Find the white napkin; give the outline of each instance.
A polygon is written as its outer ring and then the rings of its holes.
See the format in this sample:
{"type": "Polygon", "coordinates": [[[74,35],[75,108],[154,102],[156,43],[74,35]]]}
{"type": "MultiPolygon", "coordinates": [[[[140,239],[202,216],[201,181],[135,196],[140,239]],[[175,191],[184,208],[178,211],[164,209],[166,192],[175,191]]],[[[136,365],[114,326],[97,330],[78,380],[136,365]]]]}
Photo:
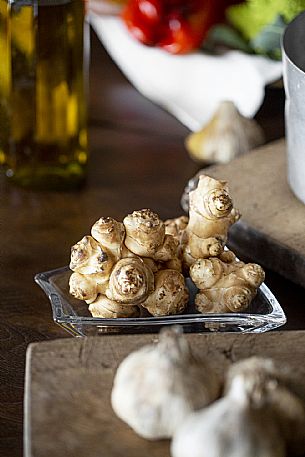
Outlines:
{"type": "Polygon", "coordinates": [[[161,49],[143,46],[130,36],[121,20],[115,17],[91,15],[90,21],[98,36],[113,59],[133,85],[145,96],[156,103],[164,107],[192,131],[199,130],[211,117],[221,101],[230,100],[234,102],[242,114],[248,117],[253,117],[263,102],[264,97],[265,85],[270,83],[280,78],[282,73],[282,64],[260,56],[251,56],[238,51],[230,51],[221,56],[213,56],[198,52],[185,55],[171,55],[161,49]]]}

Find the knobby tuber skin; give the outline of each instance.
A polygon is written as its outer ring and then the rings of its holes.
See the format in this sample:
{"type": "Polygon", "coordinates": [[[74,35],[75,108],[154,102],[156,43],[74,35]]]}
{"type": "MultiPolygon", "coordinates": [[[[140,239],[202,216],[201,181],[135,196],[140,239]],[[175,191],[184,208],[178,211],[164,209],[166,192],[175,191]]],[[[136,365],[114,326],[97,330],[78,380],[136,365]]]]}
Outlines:
{"type": "Polygon", "coordinates": [[[178,241],[170,234],[165,234],[165,225],[158,215],[150,210],[146,209],[136,211],[125,217],[123,222],[125,227],[126,232],[125,245],[130,251],[139,256],[151,258],[156,261],[160,261],[165,262],[177,258],[178,241]]]}
{"type": "Polygon", "coordinates": [[[132,318],[139,317],[140,311],[138,306],[124,305],[118,303],[109,299],[104,295],[100,294],[96,300],[92,302],[89,306],[89,310],[93,317],[104,318],[126,318],[128,317],[132,318]]]}
{"type": "Polygon", "coordinates": [[[98,292],[97,282],[93,279],[88,275],[82,275],[79,273],[75,272],[70,276],[69,283],[70,292],[76,299],[84,300],[88,303],[90,303],[96,299],[98,292]]]}
{"type": "Polygon", "coordinates": [[[227,263],[218,258],[200,259],[193,263],[190,269],[190,276],[194,283],[198,287],[199,291],[195,299],[195,304],[198,311],[202,313],[215,313],[238,312],[245,310],[255,296],[258,288],[264,280],[265,275],[263,270],[258,264],[246,264],[237,260],[233,260],[232,253],[226,256],[226,260],[232,260],[227,263]]]}
{"type": "MultiPolygon", "coordinates": [[[[70,293],[77,298],[85,300],[89,304],[97,302],[106,303],[104,297],[111,301],[111,313],[122,316],[124,308],[120,305],[143,306],[152,316],[164,316],[183,312],[187,306],[188,294],[183,276],[189,275],[199,289],[195,302],[197,310],[202,313],[222,313],[243,311],[248,307],[258,288],[264,279],[264,273],[260,266],[236,261],[234,253],[224,251],[229,227],[239,219],[239,213],[234,207],[225,181],[219,181],[208,176],[200,175],[197,188],[190,193],[190,204],[189,219],[185,216],[163,222],[156,213],[148,209],[138,210],[125,217],[122,224],[109,217],[102,217],[93,226],[91,230],[92,236],[85,236],[82,240],[72,247],[70,267],[74,272],[70,280],[70,293]],[[116,314],[114,302],[119,306],[116,314]]],[[[105,306],[96,304],[88,309],[95,313],[104,313],[105,306]]],[[[134,314],[128,309],[126,317],[134,314]]]]}
{"type": "Polygon", "coordinates": [[[137,305],[143,302],[154,289],[154,277],[152,272],[148,265],[147,265],[139,258],[128,258],[126,259],[122,259],[117,262],[111,273],[109,280],[109,286],[106,291],[106,295],[109,299],[121,304],[126,304],[137,305]]]}
{"type": "Polygon", "coordinates": [[[226,181],[219,181],[205,175],[201,175],[196,189],[189,194],[189,221],[185,230],[186,234],[184,252],[185,250],[184,259],[189,266],[197,259],[220,255],[224,251],[224,246],[227,240],[227,235],[229,227],[240,218],[240,213],[233,207],[233,203],[228,191],[228,187],[226,181]]]}
{"type": "Polygon", "coordinates": [[[160,246],[158,250],[154,253],[153,258],[154,260],[159,261],[165,262],[170,261],[176,258],[177,256],[178,245],[178,241],[171,235],[166,234],[164,238],[163,244],[160,246]]]}
{"type": "Polygon", "coordinates": [[[165,225],[166,233],[170,234],[179,242],[178,255],[183,261],[185,272],[198,259],[214,257],[220,257],[223,253],[225,244],[227,240],[228,230],[231,225],[237,221],[240,217],[238,210],[233,207],[233,203],[228,190],[227,182],[217,180],[205,175],[200,175],[197,187],[189,195],[189,220],[185,215],[175,219],[166,220],[165,225]]]}
{"type": "Polygon", "coordinates": [[[116,261],[120,259],[125,235],[125,229],[123,223],[118,222],[114,219],[110,217],[102,217],[92,226],[91,233],[93,238],[97,241],[111,253],[113,257],[116,261]]]}
{"type": "Polygon", "coordinates": [[[75,272],[83,274],[93,274],[98,273],[106,277],[110,275],[109,274],[114,264],[114,260],[109,252],[98,243],[93,237],[89,236],[85,236],[77,243],[71,248],[71,256],[70,269],[75,272]]]}
{"type": "Polygon", "coordinates": [[[183,236],[189,220],[187,216],[184,215],[174,219],[169,219],[165,221],[165,233],[168,234],[172,235],[178,242],[180,244],[182,240],[183,236]]]}
{"type": "Polygon", "coordinates": [[[148,300],[146,308],[154,315],[159,316],[182,312],[186,306],[188,295],[181,272],[182,268],[181,261],[178,257],[178,242],[171,234],[165,234],[165,226],[158,215],[149,210],[135,211],[126,217],[123,224],[109,217],[102,217],[93,226],[91,230],[92,236],[86,236],[72,248],[70,268],[74,271],[70,278],[70,293],[77,299],[85,300],[89,305],[89,310],[94,317],[135,317],[139,315],[139,305],[148,300]],[[159,297],[163,296],[163,300],[159,300],[160,305],[157,310],[153,303],[153,298],[149,299],[152,294],[159,297]],[[163,281],[158,280],[156,287],[154,275],[158,278],[162,275],[163,281]],[[140,253],[146,256],[141,258],[140,253]],[[158,274],[161,270],[165,273],[158,274]],[[170,292],[173,296],[169,297],[170,292]]]}
{"type": "Polygon", "coordinates": [[[125,245],[133,253],[142,257],[153,257],[156,252],[163,244],[165,235],[165,227],[163,222],[162,222],[157,214],[148,209],[135,211],[124,218],[123,222],[126,232],[125,245]]]}
{"type": "Polygon", "coordinates": [[[112,406],[116,414],[132,428],[136,433],[145,438],[153,440],[171,437],[177,428],[191,412],[205,406],[217,398],[219,391],[220,384],[218,379],[204,361],[198,358],[192,353],[185,337],[175,328],[160,331],[159,343],[145,346],[126,357],[119,367],[115,376],[111,398],[112,406]]]}
{"type": "Polygon", "coordinates": [[[162,316],[182,313],[185,309],[187,305],[189,296],[187,287],[186,289],[184,278],[182,274],[175,270],[166,269],[158,271],[155,275],[155,289],[141,305],[141,306],[145,308],[154,316],[162,316]]]}

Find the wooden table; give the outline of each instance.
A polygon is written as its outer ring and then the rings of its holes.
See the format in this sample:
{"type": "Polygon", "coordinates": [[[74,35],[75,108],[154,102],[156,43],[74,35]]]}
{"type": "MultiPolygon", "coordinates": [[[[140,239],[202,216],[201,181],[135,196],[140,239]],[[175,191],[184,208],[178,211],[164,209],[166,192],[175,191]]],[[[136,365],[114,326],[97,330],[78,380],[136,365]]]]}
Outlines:
{"type": "MultiPolygon", "coordinates": [[[[139,95],[121,74],[93,35],[90,101],[90,126],[91,154],[87,186],[78,192],[54,193],[41,193],[22,190],[9,185],[4,178],[0,177],[0,224],[1,229],[0,246],[1,319],[0,326],[0,457],[22,456],[22,414],[25,353],[27,346],[30,342],[69,336],[52,322],[51,311],[48,300],[32,280],[35,273],[66,265],[69,260],[70,246],[86,234],[94,221],[103,214],[120,219],[130,211],[147,207],[154,209],[163,219],[181,214],[179,200],[186,181],[199,169],[188,157],[183,145],[187,129],[178,123],[174,118],[139,95]]],[[[288,323],[284,329],[305,329],[305,290],[267,271],[267,282],[281,303],[288,316],[288,323]]],[[[271,89],[267,93],[266,102],[257,116],[265,129],[269,141],[283,136],[283,94],[281,90],[271,89]]]]}

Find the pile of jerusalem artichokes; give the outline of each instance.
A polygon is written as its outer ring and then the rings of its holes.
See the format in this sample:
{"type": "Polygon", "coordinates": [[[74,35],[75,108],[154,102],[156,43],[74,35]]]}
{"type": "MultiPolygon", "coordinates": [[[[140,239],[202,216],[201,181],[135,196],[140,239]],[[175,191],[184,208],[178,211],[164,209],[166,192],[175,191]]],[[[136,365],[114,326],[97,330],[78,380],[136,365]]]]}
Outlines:
{"type": "Polygon", "coordinates": [[[163,222],[156,213],[148,209],[135,211],[124,218],[123,222],[119,222],[110,217],[102,217],[92,226],[91,235],[86,236],[72,247],[70,267],[73,272],[70,278],[70,292],[75,298],[86,301],[92,316],[104,318],[137,317],[143,314],[143,310],[153,316],[165,316],[185,312],[188,302],[188,291],[185,280],[189,276],[198,289],[195,301],[196,309],[201,313],[223,313],[244,311],[249,306],[264,278],[264,271],[259,265],[251,263],[246,264],[238,260],[233,252],[225,250],[229,227],[240,218],[240,214],[234,207],[225,181],[220,181],[201,174],[197,188],[189,194],[189,217],[183,216],[163,222]]]}

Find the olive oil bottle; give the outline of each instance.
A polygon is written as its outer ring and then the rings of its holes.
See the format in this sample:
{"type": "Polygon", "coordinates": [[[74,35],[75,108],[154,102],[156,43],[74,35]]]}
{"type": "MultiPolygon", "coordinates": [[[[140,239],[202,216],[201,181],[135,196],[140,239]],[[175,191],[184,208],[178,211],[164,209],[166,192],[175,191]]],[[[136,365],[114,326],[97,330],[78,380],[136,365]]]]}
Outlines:
{"type": "Polygon", "coordinates": [[[5,168],[7,177],[18,184],[28,188],[66,189],[79,186],[85,178],[87,157],[86,99],[86,84],[87,62],[85,54],[88,48],[88,33],[87,26],[84,22],[84,0],[0,0],[0,162],[5,168]]]}

